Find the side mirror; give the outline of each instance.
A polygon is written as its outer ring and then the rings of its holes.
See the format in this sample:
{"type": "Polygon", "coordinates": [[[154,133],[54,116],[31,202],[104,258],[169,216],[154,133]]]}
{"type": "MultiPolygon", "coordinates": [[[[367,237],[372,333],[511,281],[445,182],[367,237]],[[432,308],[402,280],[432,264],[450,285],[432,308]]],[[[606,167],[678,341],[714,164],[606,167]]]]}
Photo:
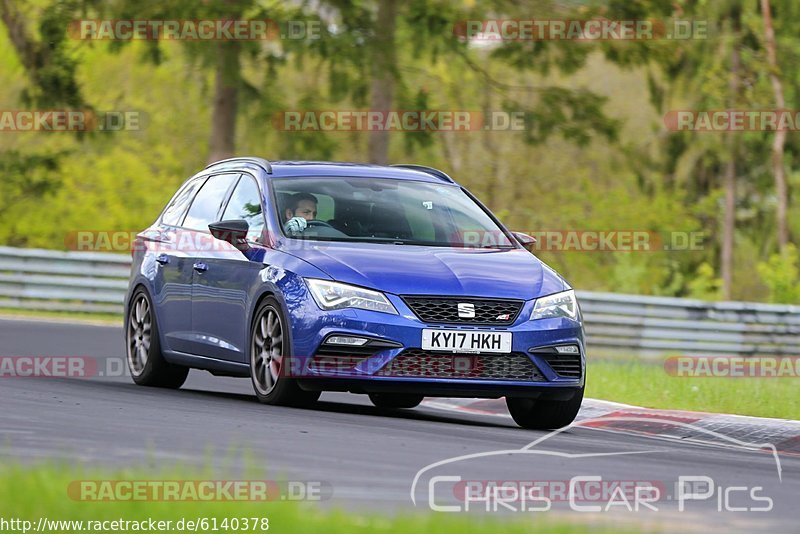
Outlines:
{"type": "Polygon", "coordinates": [[[225,220],[212,223],[208,225],[209,230],[213,237],[220,240],[228,242],[238,249],[243,252],[250,248],[246,241],[246,237],[249,230],[249,225],[247,221],[240,219],[234,220],[225,220]]]}
{"type": "Polygon", "coordinates": [[[527,234],[520,232],[512,232],[512,233],[519,243],[527,250],[534,253],[535,244],[538,242],[535,238],[527,234]]]}

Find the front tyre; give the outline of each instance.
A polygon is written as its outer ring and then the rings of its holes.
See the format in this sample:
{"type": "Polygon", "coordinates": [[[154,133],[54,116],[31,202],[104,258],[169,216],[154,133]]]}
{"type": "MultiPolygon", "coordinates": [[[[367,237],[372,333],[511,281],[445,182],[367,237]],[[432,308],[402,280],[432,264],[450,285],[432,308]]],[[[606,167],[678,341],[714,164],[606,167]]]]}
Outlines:
{"type": "Polygon", "coordinates": [[[572,398],[566,401],[507,397],[506,401],[509,412],[516,423],[523,428],[538,430],[553,430],[567,426],[573,422],[579,411],[583,398],[584,386],[574,394],[572,398]]]}
{"type": "Polygon", "coordinates": [[[158,327],[154,310],[148,293],[140,287],[134,294],[130,305],[125,327],[127,363],[133,380],[137,385],[176,389],[181,387],[187,378],[189,368],[169,363],[163,357],[160,346],[158,327]]]}
{"type": "Polygon", "coordinates": [[[290,348],[288,333],[289,325],[277,300],[271,296],[262,301],[256,310],[252,323],[250,341],[250,374],[255,393],[260,402],[273,405],[306,406],[313,404],[319,397],[322,392],[310,392],[302,390],[294,379],[287,377],[290,348]]]}
{"type": "Polygon", "coordinates": [[[397,409],[409,409],[418,406],[422,401],[424,397],[422,395],[404,394],[380,393],[370,393],[369,397],[372,403],[378,408],[397,409]]]}

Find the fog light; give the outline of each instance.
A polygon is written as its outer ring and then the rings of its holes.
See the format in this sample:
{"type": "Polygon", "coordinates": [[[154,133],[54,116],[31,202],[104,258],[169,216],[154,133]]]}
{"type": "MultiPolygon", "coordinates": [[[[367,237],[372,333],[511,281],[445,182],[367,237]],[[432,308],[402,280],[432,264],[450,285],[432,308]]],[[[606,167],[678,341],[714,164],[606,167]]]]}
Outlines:
{"type": "Polygon", "coordinates": [[[560,354],[578,354],[579,350],[578,346],[574,345],[568,345],[564,346],[555,346],[556,351],[560,354]]]}
{"type": "Polygon", "coordinates": [[[325,345],[361,346],[365,345],[368,341],[368,339],[359,337],[347,336],[341,336],[337,335],[335,336],[331,336],[325,340],[325,345]]]}

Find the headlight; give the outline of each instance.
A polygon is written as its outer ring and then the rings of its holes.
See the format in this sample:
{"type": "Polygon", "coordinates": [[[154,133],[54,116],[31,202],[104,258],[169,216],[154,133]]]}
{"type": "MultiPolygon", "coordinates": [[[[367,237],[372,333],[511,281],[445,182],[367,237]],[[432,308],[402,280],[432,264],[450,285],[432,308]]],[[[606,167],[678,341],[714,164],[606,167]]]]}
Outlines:
{"type": "Polygon", "coordinates": [[[348,308],[355,308],[397,314],[399,314],[383,293],[337,282],[315,279],[305,279],[316,303],[324,310],[334,310],[348,308]]]}
{"type": "Polygon", "coordinates": [[[577,320],[578,314],[578,307],[575,295],[574,290],[569,290],[537,299],[531,316],[531,320],[558,317],[563,317],[577,320]]]}

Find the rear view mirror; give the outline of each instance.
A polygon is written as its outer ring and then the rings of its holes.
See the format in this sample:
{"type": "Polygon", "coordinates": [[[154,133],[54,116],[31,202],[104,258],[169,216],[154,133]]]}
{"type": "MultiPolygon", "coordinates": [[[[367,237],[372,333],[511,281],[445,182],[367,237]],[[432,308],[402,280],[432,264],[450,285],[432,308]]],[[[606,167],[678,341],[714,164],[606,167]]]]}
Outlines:
{"type": "Polygon", "coordinates": [[[514,236],[521,245],[528,251],[533,252],[537,241],[535,238],[527,234],[520,232],[512,232],[514,236]]]}
{"type": "Polygon", "coordinates": [[[228,242],[243,252],[249,249],[246,239],[249,229],[249,225],[247,221],[239,219],[233,220],[225,220],[212,223],[208,225],[209,230],[213,237],[220,240],[228,242]]]}

